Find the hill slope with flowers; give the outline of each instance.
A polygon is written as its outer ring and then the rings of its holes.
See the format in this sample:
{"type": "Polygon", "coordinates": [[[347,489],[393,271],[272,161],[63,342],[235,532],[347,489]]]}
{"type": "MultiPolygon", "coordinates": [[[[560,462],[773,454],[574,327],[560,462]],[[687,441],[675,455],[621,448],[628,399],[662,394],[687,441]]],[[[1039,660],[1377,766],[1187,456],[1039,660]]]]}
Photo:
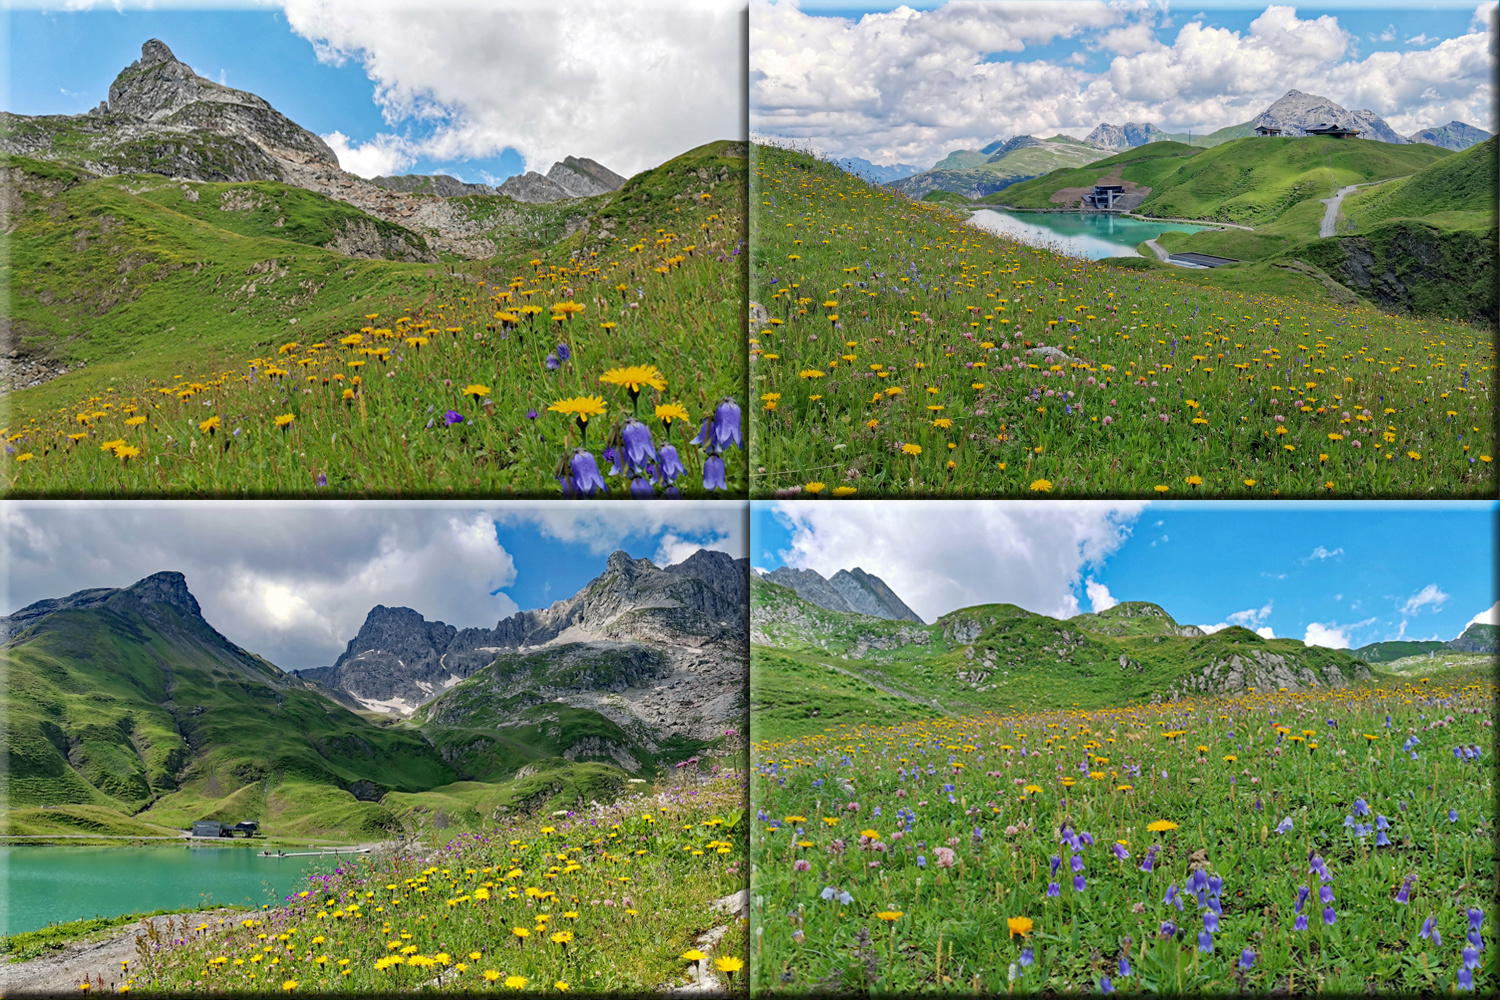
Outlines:
{"type": "Polygon", "coordinates": [[[1278,690],[1341,689],[1373,678],[1369,666],[1345,651],[1311,647],[1293,639],[1269,639],[1237,626],[1210,634],[1176,623],[1164,609],[1146,602],[1126,602],[1102,612],[1058,620],[1004,604],[958,609],[927,625],[828,611],[800,599],[793,591],[758,578],[751,581],[752,709],[756,740],[819,731],[831,722],[873,724],[902,718],[1170,702],[1197,695],[1278,690]]]}
{"type": "Polygon", "coordinates": [[[807,491],[844,495],[1234,495],[1453,495],[1492,493],[1494,348],[1488,330],[1462,322],[1394,316],[1363,306],[1336,306],[1312,278],[1265,263],[1172,275],[1152,261],[1139,268],[1070,258],[984,232],[942,206],[905,200],[802,153],[756,145],[750,355],[756,497],[807,491]]]}
{"type": "Polygon", "coordinates": [[[14,358],[4,477],[16,493],[179,493],[558,493],[557,466],[585,443],[598,455],[627,409],[655,426],[611,490],[712,492],[743,483],[742,456],[725,450],[739,439],[720,403],[743,393],[743,354],[736,337],[744,291],[745,144],[721,141],[690,151],[594,198],[525,206],[495,194],[445,200],[497,248],[488,259],[437,261],[424,237],[317,193],[276,182],[176,182],[151,174],[97,178],[61,163],[11,159],[14,358]],[[675,423],[687,430],[665,458],[654,449],[675,423]],[[689,444],[704,417],[714,417],[715,435],[689,444]],[[588,417],[603,432],[585,437],[588,417]]]}

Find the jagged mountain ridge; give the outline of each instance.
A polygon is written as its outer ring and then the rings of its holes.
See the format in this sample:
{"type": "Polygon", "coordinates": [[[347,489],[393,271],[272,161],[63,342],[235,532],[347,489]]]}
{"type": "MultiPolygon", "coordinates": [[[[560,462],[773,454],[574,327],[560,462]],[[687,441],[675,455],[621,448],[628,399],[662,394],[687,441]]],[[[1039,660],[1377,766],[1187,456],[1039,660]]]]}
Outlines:
{"type": "Polygon", "coordinates": [[[762,578],[793,590],[804,600],[828,610],[861,614],[884,619],[922,622],[921,618],[907,606],[883,580],[856,567],[852,570],[840,570],[829,579],[813,570],[782,566],[768,574],[762,574],[762,578]]]}
{"type": "MultiPolygon", "coordinates": [[[[468,257],[485,257],[494,250],[487,240],[475,240],[472,223],[445,205],[448,196],[497,193],[487,185],[470,185],[442,175],[366,179],[342,170],[335,153],[321,138],[288,119],[260,97],[198,76],[159,39],[144,43],[141,58],[122,70],[110,87],[109,99],[85,114],[29,116],[0,112],[0,153],[70,163],[98,176],[151,172],[177,180],[218,182],[279,181],[348,203],[384,221],[406,226],[419,224],[442,250],[468,257]]],[[[592,160],[570,157],[552,166],[544,190],[516,201],[547,202],[616,191],[625,180],[592,160]]]]}
{"type": "Polygon", "coordinates": [[[518,612],[491,628],[459,628],[440,622],[428,622],[413,609],[376,606],[333,666],[317,669],[315,676],[372,710],[410,714],[415,708],[494,662],[497,656],[566,642],[633,641],[692,647],[743,640],[748,560],[736,560],[724,553],[700,550],[687,559],[664,569],[620,551],[609,556],[605,571],[574,596],[544,609],[518,612]]]}
{"type": "Polygon", "coordinates": [[[1309,94],[1293,89],[1274,102],[1253,121],[1256,126],[1266,125],[1281,128],[1284,135],[1301,136],[1307,134],[1307,129],[1323,125],[1336,125],[1357,130],[1361,138],[1397,144],[1407,144],[1409,140],[1399,135],[1376,113],[1367,109],[1351,111],[1325,97],[1309,94]]]}

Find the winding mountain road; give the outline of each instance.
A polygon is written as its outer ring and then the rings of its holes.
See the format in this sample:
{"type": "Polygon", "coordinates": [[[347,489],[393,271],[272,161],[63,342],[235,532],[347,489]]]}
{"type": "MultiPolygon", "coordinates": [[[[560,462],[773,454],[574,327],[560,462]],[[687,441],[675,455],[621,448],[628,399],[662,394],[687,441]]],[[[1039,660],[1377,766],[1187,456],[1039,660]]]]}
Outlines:
{"type": "Polygon", "coordinates": [[[1327,206],[1320,228],[1319,238],[1327,238],[1335,235],[1335,228],[1339,207],[1344,197],[1357,189],[1361,185],[1350,185],[1339,189],[1332,198],[1319,200],[1327,206]]]}

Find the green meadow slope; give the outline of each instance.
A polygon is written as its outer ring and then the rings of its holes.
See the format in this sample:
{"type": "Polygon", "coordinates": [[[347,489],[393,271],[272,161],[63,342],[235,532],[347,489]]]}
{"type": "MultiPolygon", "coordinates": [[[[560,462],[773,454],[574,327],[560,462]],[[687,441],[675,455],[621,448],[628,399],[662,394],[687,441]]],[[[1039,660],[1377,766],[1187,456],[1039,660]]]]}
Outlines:
{"type": "Polygon", "coordinates": [[[163,572],[123,590],[87,592],[17,612],[0,655],[3,676],[5,810],[0,813],[0,833],[11,835],[171,836],[198,820],[259,820],[263,835],[367,839],[477,826],[502,814],[611,800],[632,782],[649,781],[718,744],[681,738],[660,739],[642,727],[624,728],[604,713],[559,701],[559,694],[616,687],[650,676],[656,653],[646,646],[611,649],[581,642],[508,657],[468,678],[403,722],[348,710],[326,688],[293,676],[230,642],[203,619],[180,574],[163,572]]]}
{"type": "Polygon", "coordinates": [[[1307,646],[1295,640],[1266,638],[1237,626],[1211,634],[1177,623],[1159,605],[1129,601],[1103,612],[1059,620],[1003,604],[960,609],[927,626],[827,611],[800,599],[790,590],[757,578],[752,582],[752,722],[756,741],[807,734],[837,723],[883,725],[926,716],[967,716],[981,713],[1103,707],[1256,689],[1340,687],[1372,678],[1368,665],[1347,652],[1307,646]]]}
{"type": "MultiPolygon", "coordinates": [[[[389,831],[395,818],[376,801],[388,790],[417,790],[451,782],[458,775],[418,734],[377,726],[218,634],[180,595],[151,585],[178,574],[158,574],[93,606],[61,608],[20,626],[4,646],[8,803],[12,811],[51,806],[95,806],[154,825],[182,828],[195,819],[260,819],[268,831],[303,834],[334,830],[353,837],[389,831]]],[[[11,818],[24,825],[47,817],[15,812],[11,818]]]]}

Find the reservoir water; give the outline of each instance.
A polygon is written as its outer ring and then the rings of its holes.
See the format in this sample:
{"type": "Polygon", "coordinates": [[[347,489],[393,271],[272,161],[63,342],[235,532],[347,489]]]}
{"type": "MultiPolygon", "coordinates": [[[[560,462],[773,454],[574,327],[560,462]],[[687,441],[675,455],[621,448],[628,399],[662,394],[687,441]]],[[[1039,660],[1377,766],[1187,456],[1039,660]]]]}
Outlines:
{"type": "Polygon", "coordinates": [[[1194,232],[1211,227],[1186,223],[1162,222],[1145,222],[1132,218],[1108,213],[1008,213],[985,209],[973,213],[971,220],[976,226],[1028,244],[1053,250],[1070,256],[1094,259],[1124,256],[1140,256],[1135,246],[1169,231],[1194,232]]]}
{"type": "Polygon", "coordinates": [[[12,934],[77,919],[192,907],[208,903],[225,905],[274,903],[307,886],[309,873],[360,864],[359,859],[328,856],[263,858],[252,848],[167,848],[39,847],[0,847],[0,934],[12,934]]]}

